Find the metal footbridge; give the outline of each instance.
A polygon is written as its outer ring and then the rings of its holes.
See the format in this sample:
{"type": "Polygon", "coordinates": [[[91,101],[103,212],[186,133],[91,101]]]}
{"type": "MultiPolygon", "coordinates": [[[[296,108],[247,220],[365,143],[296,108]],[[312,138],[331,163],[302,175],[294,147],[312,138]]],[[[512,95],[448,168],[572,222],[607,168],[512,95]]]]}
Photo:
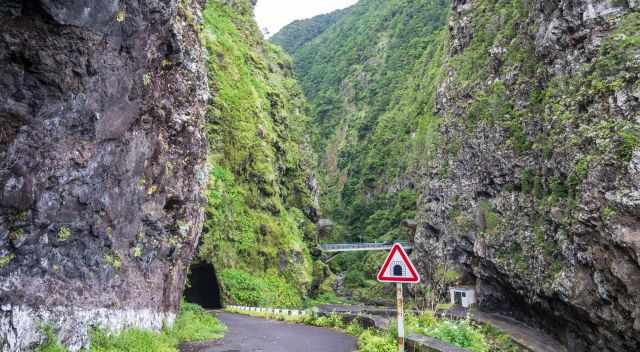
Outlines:
{"type": "Polygon", "coordinates": [[[321,251],[328,253],[346,252],[363,251],[377,251],[390,250],[395,243],[401,244],[405,250],[409,250],[413,248],[413,245],[408,242],[402,241],[398,241],[394,242],[374,243],[363,243],[341,244],[319,244],[321,251]]]}

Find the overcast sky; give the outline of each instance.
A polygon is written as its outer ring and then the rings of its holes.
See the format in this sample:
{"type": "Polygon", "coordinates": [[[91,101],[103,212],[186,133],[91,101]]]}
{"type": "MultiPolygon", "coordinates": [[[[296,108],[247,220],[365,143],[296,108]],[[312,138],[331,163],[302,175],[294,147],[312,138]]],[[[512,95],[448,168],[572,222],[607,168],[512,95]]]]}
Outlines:
{"type": "Polygon", "coordinates": [[[266,27],[271,35],[279,31],[281,28],[295,20],[311,18],[317,15],[331,12],[337,9],[345,8],[356,3],[358,0],[258,0],[255,11],[257,21],[261,29],[266,27]]]}

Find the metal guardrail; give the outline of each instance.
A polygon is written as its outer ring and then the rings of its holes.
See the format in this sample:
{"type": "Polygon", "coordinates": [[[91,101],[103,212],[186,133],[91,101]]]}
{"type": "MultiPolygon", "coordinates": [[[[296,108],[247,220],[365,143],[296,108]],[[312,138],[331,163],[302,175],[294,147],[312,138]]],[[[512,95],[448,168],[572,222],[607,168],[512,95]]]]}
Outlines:
{"type": "Polygon", "coordinates": [[[318,247],[324,252],[337,252],[360,251],[387,250],[391,249],[395,243],[401,244],[404,249],[411,249],[414,247],[408,242],[399,241],[392,243],[365,243],[343,244],[322,244],[318,247]]]}

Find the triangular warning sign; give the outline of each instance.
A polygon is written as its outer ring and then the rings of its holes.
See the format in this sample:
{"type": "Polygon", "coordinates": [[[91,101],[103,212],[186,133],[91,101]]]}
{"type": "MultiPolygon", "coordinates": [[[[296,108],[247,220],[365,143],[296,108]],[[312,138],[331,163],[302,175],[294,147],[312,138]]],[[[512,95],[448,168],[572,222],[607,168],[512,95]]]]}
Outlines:
{"type": "Polygon", "coordinates": [[[400,244],[396,243],[392,248],[389,255],[380,270],[377,276],[377,280],[381,282],[415,283],[420,282],[420,276],[403,248],[400,244]]]}

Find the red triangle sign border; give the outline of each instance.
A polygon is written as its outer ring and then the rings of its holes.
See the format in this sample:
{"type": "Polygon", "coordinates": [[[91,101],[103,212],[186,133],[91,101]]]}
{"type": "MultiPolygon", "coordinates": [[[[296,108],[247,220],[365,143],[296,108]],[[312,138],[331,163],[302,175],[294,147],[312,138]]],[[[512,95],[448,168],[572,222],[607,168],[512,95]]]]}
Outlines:
{"type": "Polygon", "coordinates": [[[383,265],[379,271],[377,276],[377,280],[381,282],[387,282],[410,283],[416,283],[420,282],[420,276],[415,267],[409,258],[404,249],[399,243],[395,243],[390,252],[383,265]],[[408,270],[412,277],[399,277],[385,276],[385,272],[386,272],[396,252],[400,252],[399,253],[408,270]]]}

